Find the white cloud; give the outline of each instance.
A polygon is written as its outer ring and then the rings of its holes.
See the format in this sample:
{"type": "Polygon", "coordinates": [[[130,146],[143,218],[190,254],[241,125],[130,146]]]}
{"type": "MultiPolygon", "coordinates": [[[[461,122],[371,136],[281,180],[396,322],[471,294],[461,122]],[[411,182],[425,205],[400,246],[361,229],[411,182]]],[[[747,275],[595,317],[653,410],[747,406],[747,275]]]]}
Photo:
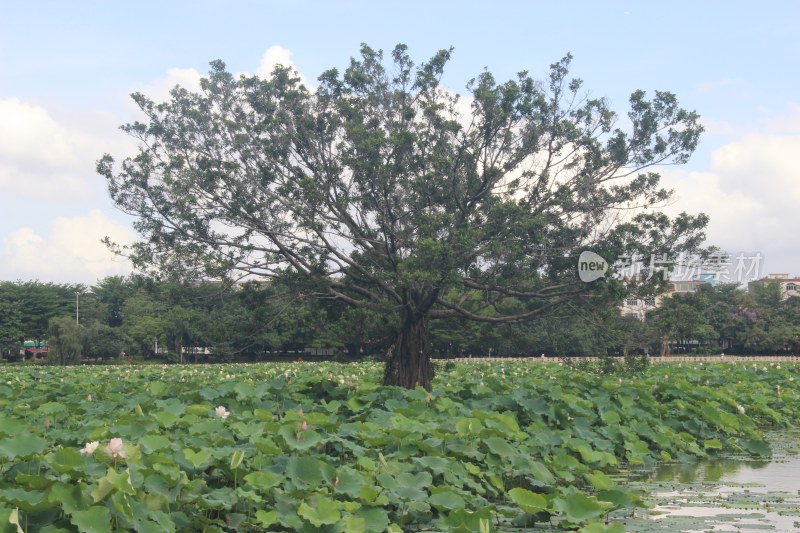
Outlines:
{"type": "Polygon", "coordinates": [[[115,256],[99,241],[107,235],[115,242],[126,245],[135,239],[135,233],[128,227],[111,219],[98,210],[93,210],[86,215],[71,217],[58,217],[53,220],[49,235],[43,236],[28,227],[19,228],[7,236],[0,250],[0,279],[37,279],[42,281],[95,283],[99,279],[112,275],[125,275],[131,272],[131,266],[128,261],[115,256]]]}
{"type": "Polygon", "coordinates": [[[24,248],[30,246],[39,246],[45,241],[30,228],[22,228],[9,236],[7,245],[14,248],[24,248]]]}
{"type": "Polygon", "coordinates": [[[712,154],[712,168],[724,178],[726,188],[733,192],[740,192],[761,200],[772,209],[780,210],[785,209],[795,211],[800,199],[800,188],[796,187],[800,179],[800,169],[796,162],[796,154],[800,153],[800,135],[785,135],[753,134],[725,145],[712,154]]]}
{"type": "Polygon", "coordinates": [[[0,100],[0,209],[5,215],[0,222],[0,279],[33,279],[94,282],[98,276],[129,271],[130,267],[111,260],[99,241],[104,231],[129,238],[120,224],[111,221],[97,210],[84,217],[54,218],[67,212],[82,212],[94,207],[109,205],[104,180],[96,173],[95,162],[106,152],[124,156],[131,153],[134,143],[118,130],[119,119],[105,112],[52,109],[11,97],[0,100]],[[51,225],[49,236],[44,234],[51,225]]]}
{"type": "Polygon", "coordinates": [[[308,87],[307,80],[299,71],[295,65],[291,60],[292,52],[288,49],[275,45],[269,48],[262,57],[256,73],[260,78],[270,78],[276,65],[282,65],[290,68],[296,71],[302,83],[308,87]]]}
{"type": "Polygon", "coordinates": [[[691,214],[706,213],[711,217],[708,232],[708,244],[716,245],[729,251],[752,250],[764,244],[761,238],[766,232],[773,231],[779,223],[777,219],[768,215],[762,200],[742,192],[732,191],[726,185],[724,176],[714,171],[701,171],[689,172],[672,171],[664,173],[664,185],[675,190],[672,204],[663,210],[673,215],[684,211],[691,214]]]}
{"type": "Polygon", "coordinates": [[[54,199],[61,201],[81,201],[96,192],[87,176],[95,177],[94,162],[102,153],[101,139],[77,127],[71,127],[55,120],[45,108],[27,103],[15,98],[0,99],[0,191],[0,198],[7,202],[20,198],[43,200],[54,199]]]}
{"type": "MultiPolygon", "coordinates": [[[[170,91],[177,85],[178,85],[192,92],[197,92],[200,88],[200,81],[203,76],[196,70],[192,68],[172,68],[167,70],[166,75],[155,79],[145,85],[138,87],[135,91],[140,92],[155,102],[162,102],[170,99],[170,91]]],[[[131,105],[135,107],[135,103],[132,100],[128,99],[131,105]]]]}
{"type": "Polygon", "coordinates": [[[775,134],[800,134],[800,104],[791,104],[786,112],[775,114],[770,112],[763,122],[764,126],[768,132],[775,134]]]}
{"type": "Polygon", "coordinates": [[[24,162],[36,161],[41,164],[52,166],[75,163],[75,148],[83,148],[87,142],[85,138],[69,131],[54,121],[44,108],[28,104],[16,98],[9,98],[0,100],[0,150],[0,156],[6,159],[24,162]]]}
{"type": "MultiPolygon", "coordinates": [[[[665,210],[673,214],[682,211],[693,213],[704,212],[709,215],[708,242],[731,252],[746,251],[761,251],[770,270],[800,272],[800,263],[792,233],[800,224],[800,187],[800,168],[796,163],[796,154],[800,153],[800,135],[779,135],[771,133],[750,133],[721,146],[712,153],[710,170],[702,171],[669,170],[664,173],[664,185],[676,191],[676,202],[665,210]]],[[[783,120],[784,130],[792,130],[792,119],[800,127],[800,114],[788,114],[783,120]]]]}
{"type": "Polygon", "coordinates": [[[737,137],[746,133],[745,129],[737,126],[727,121],[708,118],[701,118],[700,122],[704,128],[706,134],[723,136],[728,137],[737,137]]]}
{"type": "MultiPolygon", "coordinates": [[[[205,75],[192,68],[170,68],[163,77],[156,78],[144,85],[140,85],[133,90],[136,92],[140,92],[155,102],[163,102],[170,100],[170,93],[176,85],[186,89],[191,92],[198,92],[200,88],[200,81],[205,75]]],[[[274,45],[267,49],[263,55],[256,70],[256,75],[263,78],[270,78],[276,65],[282,65],[293,69],[301,79],[302,83],[306,84],[307,80],[298,70],[296,66],[291,60],[292,52],[278,45],[274,45]]],[[[130,109],[135,109],[138,113],[138,106],[129,98],[125,98],[130,109]]],[[[234,73],[234,78],[241,75],[250,76],[250,72],[243,71],[234,73]]]]}

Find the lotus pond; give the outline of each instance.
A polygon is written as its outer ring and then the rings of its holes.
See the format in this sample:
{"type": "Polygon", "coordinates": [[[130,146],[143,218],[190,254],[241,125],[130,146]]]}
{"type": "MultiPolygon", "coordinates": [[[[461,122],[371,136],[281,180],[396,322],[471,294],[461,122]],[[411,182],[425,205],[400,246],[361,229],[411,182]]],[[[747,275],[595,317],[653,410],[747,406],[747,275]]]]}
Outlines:
{"type": "Polygon", "coordinates": [[[773,448],[773,455],[768,459],[744,455],[727,455],[685,463],[662,463],[651,469],[634,469],[614,476],[646,492],[650,507],[624,522],[628,529],[642,533],[659,531],[682,532],[728,531],[751,532],[774,531],[800,531],[800,431],[790,430],[769,433],[767,437],[773,448]]]}
{"type": "Polygon", "coordinates": [[[658,512],[660,487],[624,472],[666,464],[693,465],[732,454],[766,460],[773,454],[763,430],[796,427],[800,416],[800,393],[793,378],[797,367],[775,364],[732,364],[660,365],[635,376],[598,376],[561,366],[519,362],[457,363],[439,368],[432,392],[381,387],[381,365],[316,363],[191,366],[46,367],[10,366],[0,368],[0,530],[19,531],[329,531],[333,532],[472,531],[531,531],[545,528],[622,532],[630,522],[658,512]]]}

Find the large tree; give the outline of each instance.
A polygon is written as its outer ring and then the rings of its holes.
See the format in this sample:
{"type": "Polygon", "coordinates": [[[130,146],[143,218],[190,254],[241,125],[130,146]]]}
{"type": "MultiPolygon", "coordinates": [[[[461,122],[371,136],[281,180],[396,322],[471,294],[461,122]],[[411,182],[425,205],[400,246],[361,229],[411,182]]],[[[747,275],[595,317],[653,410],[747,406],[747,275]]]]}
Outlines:
{"type": "Polygon", "coordinates": [[[140,152],[117,167],[109,154],[98,161],[98,171],[107,178],[110,194],[119,208],[137,217],[136,228],[145,238],[126,250],[138,268],[200,276],[246,275],[300,279],[315,292],[384,315],[396,336],[386,362],[385,384],[431,387],[429,320],[456,317],[492,323],[528,320],[570,302],[584,304],[613,293],[615,282],[580,283],[576,269],[578,254],[587,248],[612,259],[622,254],[672,254],[697,246],[707,219],[683,215],[672,220],[652,208],[670,199],[650,166],[684,163],[695,148],[702,129],[695,113],[681,109],[672,93],[634,91],[627,117],[620,121],[604,99],[587,97],[579,80],[569,78],[570,55],[553,65],[545,82],[537,82],[524,71],[515,79],[501,84],[486,70],[467,84],[469,95],[462,100],[439,84],[452,50],[442,50],[416,67],[402,44],[394,49],[387,69],[382,53],[365,45],[343,72],[332,69],[322,74],[314,91],[303,86],[295,72],[279,66],[268,79],[230,74],[217,60],[197,93],[176,86],[167,102],[157,103],[139,93],[132,95],[147,119],[122,128],[140,141],[140,152]]]}

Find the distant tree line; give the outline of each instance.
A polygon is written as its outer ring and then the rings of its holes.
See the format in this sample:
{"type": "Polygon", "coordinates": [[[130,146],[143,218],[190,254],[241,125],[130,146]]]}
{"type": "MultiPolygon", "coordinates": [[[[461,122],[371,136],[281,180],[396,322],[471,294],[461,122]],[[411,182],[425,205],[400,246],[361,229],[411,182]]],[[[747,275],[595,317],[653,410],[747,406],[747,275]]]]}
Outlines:
{"type": "Polygon", "coordinates": [[[720,352],[736,354],[797,354],[800,349],[800,297],[785,297],[778,280],[761,283],[752,283],[749,292],[740,288],[735,284],[700,285],[695,293],[678,294],[663,300],[658,308],[649,312],[646,319],[627,331],[630,346],[640,346],[648,342],[648,331],[653,331],[662,339],[662,353],[667,341],[682,352],[709,353],[720,352]]]}
{"type": "MultiPolygon", "coordinates": [[[[349,307],[337,301],[306,298],[303,291],[287,282],[231,284],[215,283],[187,284],[154,281],[137,277],[107,277],[91,287],[80,284],[57,284],[36,282],[0,282],[0,352],[5,360],[18,359],[23,340],[49,341],[51,363],[73,364],[83,359],[110,360],[124,355],[180,362],[218,360],[259,360],[283,356],[302,357],[306,348],[317,348],[324,354],[349,358],[384,355],[391,346],[397,326],[392,318],[361,308],[349,307]]],[[[697,292],[667,297],[642,320],[621,314],[619,308],[583,308],[577,305],[534,321],[515,324],[492,324],[466,320],[430,323],[433,354],[441,357],[530,356],[570,356],[684,353],[739,353],[743,354],[796,353],[800,347],[800,298],[783,299],[778,283],[767,283],[748,292],[734,285],[701,286],[697,292]]]]}

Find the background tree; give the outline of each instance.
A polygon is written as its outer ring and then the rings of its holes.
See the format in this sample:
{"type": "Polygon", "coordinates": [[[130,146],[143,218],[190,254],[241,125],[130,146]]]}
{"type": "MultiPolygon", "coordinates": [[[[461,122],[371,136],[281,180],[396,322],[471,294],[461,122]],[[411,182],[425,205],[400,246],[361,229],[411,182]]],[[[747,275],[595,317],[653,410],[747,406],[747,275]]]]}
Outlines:
{"type": "Polygon", "coordinates": [[[749,301],[751,306],[740,314],[739,334],[744,350],[753,353],[793,353],[797,350],[800,341],[800,298],[794,297],[784,298],[779,281],[773,280],[764,283],[754,283],[750,285],[749,301]]]}
{"type": "Polygon", "coordinates": [[[23,310],[18,295],[18,288],[15,283],[7,282],[0,282],[0,357],[5,358],[11,356],[16,357],[19,352],[21,345],[20,339],[24,337],[23,323],[24,317],[23,310]]]}
{"type": "Polygon", "coordinates": [[[325,336],[320,330],[319,309],[301,295],[290,293],[287,288],[277,283],[266,284],[251,282],[226,289],[224,296],[213,309],[207,321],[209,327],[204,338],[208,344],[214,347],[215,352],[226,357],[237,356],[255,358],[278,352],[302,350],[305,346],[320,343],[325,336]]]}
{"type": "Polygon", "coordinates": [[[213,346],[214,353],[225,359],[240,355],[263,354],[266,350],[269,343],[265,341],[266,330],[269,326],[263,323],[255,317],[256,312],[261,309],[262,301],[266,306],[266,299],[254,298],[250,292],[258,292],[256,284],[248,284],[240,293],[230,292],[218,300],[215,299],[215,305],[208,312],[208,327],[207,336],[209,345],[213,346]],[[253,302],[253,309],[249,308],[244,301],[253,302]]]}
{"type": "Polygon", "coordinates": [[[9,282],[0,282],[0,354],[17,357],[20,346],[20,339],[43,341],[47,339],[49,322],[52,318],[71,315],[75,321],[75,292],[85,292],[86,286],[79,284],[63,284],[43,283],[36,281],[25,281],[9,282]]]}
{"type": "Polygon", "coordinates": [[[164,347],[167,339],[167,323],[165,316],[167,311],[166,304],[158,297],[150,293],[144,288],[139,288],[136,293],[127,299],[122,307],[123,321],[121,325],[124,334],[131,342],[127,353],[146,356],[155,355],[156,343],[164,347]]]}
{"type": "MultiPolygon", "coordinates": [[[[660,306],[656,309],[648,313],[648,318],[666,342],[675,341],[685,349],[690,346],[698,349],[703,345],[714,343],[719,339],[719,334],[708,320],[709,300],[706,290],[696,293],[678,294],[662,299],[660,306]]],[[[668,345],[664,344],[662,348],[662,355],[668,355],[668,345]]]]}
{"type": "Polygon", "coordinates": [[[132,342],[125,334],[121,327],[112,327],[104,323],[96,322],[87,326],[84,331],[86,346],[86,356],[96,359],[107,360],[119,357],[120,353],[130,350],[132,342]]]}
{"type": "Polygon", "coordinates": [[[714,286],[703,284],[697,290],[705,296],[705,308],[704,313],[705,321],[713,328],[717,335],[716,341],[717,347],[721,350],[728,349],[730,344],[735,342],[739,325],[739,317],[746,304],[747,294],[735,283],[725,283],[714,286]]]}
{"type": "Polygon", "coordinates": [[[695,148],[701,131],[697,115],[680,108],[673,94],[657,91],[650,100],[642,90],[632,93],[624,132],[605,100],[587,97],[580,80],[568,77],[569,55],[552,66],[547,80],[539,83],[525,72],[503,84],[485,71],[467,85],[469,109],[461,114],[458,97],[439,85],[451,50],[443,50],[416,67],[402,44],[393,49],[391,69],[384,68],[382,53],[365,45],[342,74],[334,68],[320,75],[317,91],[308,91],[288,68],[277,67],[270,79],[232,76],[218,60],[196,94],[176,86],[168,102],[156,103],[139,93],[133,96],[147,119],[122,128],[140,141],[140,152],[116,169],[111,155],[97,162],[117,206],[138,218],[134,226],[145,238],[126,251],[139,269],[188,276],[299,276],[307,279],[314,292],[387,316],[395,328],[393,347],[385,365],[385,384],[429,388],[433,374],[429,328],[430,319],[459,318],[495,324],[527,320],[574,301],[586,306],[619,299],[620,287],[612,282],[581,283],[576,276],[577,256],[588,248],[609,259],[631,254],[671,256],[699,245],[707,218],[682,215],[673,220],[653,209],[669,198],[650,166],[684,163],[695,148]],[[521,305],[503,305],[511,297],[521,305]]]}
{"type": "Polygon", "coordinates": [[[85,341],[83,329],[72,317],[57,317],[50,320],[47,335],[49,345],[48,356],[48,361],[51,364],[64,365],[71,365],[80,363],[84,348],[84,341],[85,341]]]}
{"type": "Polygon", "coordinates": [[[321,348],[332,348],[351,359],[375,354],[385,355],[387,348],[391,345],[393,338],[388,334],[393,328],[389,323],[389,318],[364,307],[352,307],[335,300],[323,300],[318,319],[317,333],[313,346],[321,348]]]}
{"type": "Polygon", "coordinates": [[[608,310],[599,317],[595,318],[593,322],[603,321],[601,327],[596,327],[589,337],[596,339],[605,339],[608,354],[614,356],[644,355],[658,351],[659,335],[651,321],[642,320],[635,315],[621,314],[619,307],[608,310]]]}
{"type": "Polygon", "coordinates": [[[178,305],[174,305],[168,310],[164,318],[165,322],[164,326],[166,335],[168,339],[169,346],[176,354],[180,363],[184,363],[184,348],[187,347],[193,348],[203,344],[203,332],[207,330],[206,315],[197,309],[188,308],[178,305]]]}
{"type": "Polygon", "coordinates": [[[50,320],[55,317],[64,316],[72,316],[75,321],[76,305],[76,292],[85,293],[86,286],[79,284],[64,284],[44,283],[37,281],[26,281],[24,282],[3,282],[3,300],[13,304],[14,308],[22,313],[20,326],[26,339],[44,339],[47,335],[50,320]]]}
{"type": "Polygon", "coordinates": [[[133,295],[136,290],[136,286],[134,282],[119,276],[110,276],[101,280],[91,288],[91,294],[94,295],[94,303],[98,308],[98,315],[100,315],[104,323],[113,328],[122,325],[123,319],[122,308],[127,298],[133,295]]]}

